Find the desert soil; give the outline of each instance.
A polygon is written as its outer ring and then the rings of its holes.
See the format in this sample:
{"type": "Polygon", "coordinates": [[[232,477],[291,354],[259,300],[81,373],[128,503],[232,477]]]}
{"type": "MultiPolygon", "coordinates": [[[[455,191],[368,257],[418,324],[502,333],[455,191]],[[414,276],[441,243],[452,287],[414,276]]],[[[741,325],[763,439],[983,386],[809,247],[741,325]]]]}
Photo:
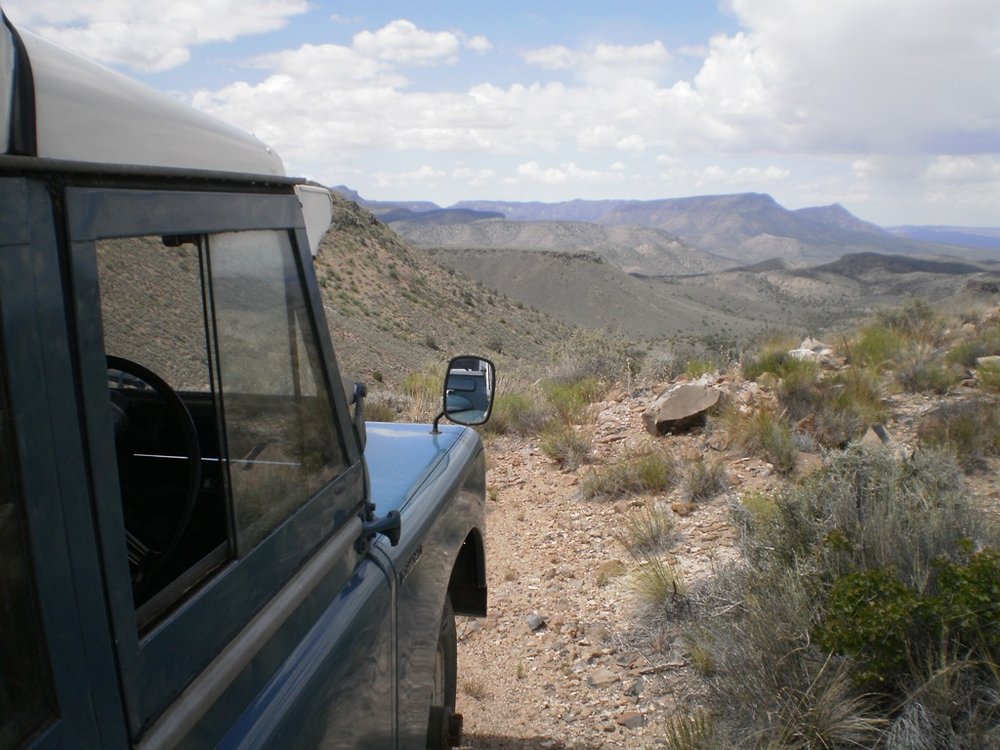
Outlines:
{"type": "MultiPolygon", "coordinates": [[[[600,748],[662,748],[666,722],[690,709],[692,670],[676,626],[643,610],[631,587],[636,564],[618,538],[624,516],[651,502],[671,508],[676,535],[670,558],[686,584],[710,573],[712,566],[735,555],[736,532],[728,523],[729,495],[691,504],[676,489],[672,494],[607,502],[580,498],[580,477],[614,457],[633,453],[653,441],[680,457],[712,450],[711,439],[700,434],[654,438],[645,433],[639,416],[649,400],[622,395],[601,405],[593,435],[593,463],[573,472],[562,471],[541,452],[535,439],[501,438],[488,443],[490,496],[487,505],[487,543],[490,613],[486,619],[458,618],[459,658],[458,710],[465,716],[465,749],[482,750],[545,748],[596,750],[600,748]]],[[[727,465],[733,485],[766,487],[777,481],[766,463],[754,459],[729,458],[727,465]]]]}

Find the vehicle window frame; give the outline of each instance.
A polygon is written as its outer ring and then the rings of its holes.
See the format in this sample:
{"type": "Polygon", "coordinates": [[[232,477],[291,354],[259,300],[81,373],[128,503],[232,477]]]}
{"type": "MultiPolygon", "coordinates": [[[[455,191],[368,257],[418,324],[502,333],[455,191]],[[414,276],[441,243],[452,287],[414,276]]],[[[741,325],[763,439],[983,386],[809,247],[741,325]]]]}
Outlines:
{"type": "Polygon", "coordinates": [[[33,564],[58,707],[58,718],[29,743],[32,750],[105,742],[123,746],[127,741],[120,719],[119,685],[108,626],[98,551],[93,537],[84,444],[76,422],[65,417],[77,413],[77,392],[69,346],[61,260],[51,193],[40,179],[0,177],[0,203],[10,210],[0,212],[0,329],[6,342],[7,385],[33,564]]]}
{"type": "Polygon", "coordinates": [[[324,319],[314,275],[303,271],[312,262],[299,205],[290,187],[287,194],[207,192],[76,187],[66,189],[69,267],[87,436],[89,446],[99,535],[108,542],[101,545],[128,721],[133,738],[171,702],[185,685],[226,645],[323,541],[363,509],[365,476],[349,420],[346,402],[324,319]],[[125,550],[113,441],[107,414],[107,393],[95,242],[105,238],[159,235],[199,235],[255,229],[289,232],[298,275],[304,285],[309,323],[316,335],[335,423],[343,440],[349,468],[297,509],[259,545],[225,567],[188,598],[164,621],[140,637],[135,624],[125,550]]]}

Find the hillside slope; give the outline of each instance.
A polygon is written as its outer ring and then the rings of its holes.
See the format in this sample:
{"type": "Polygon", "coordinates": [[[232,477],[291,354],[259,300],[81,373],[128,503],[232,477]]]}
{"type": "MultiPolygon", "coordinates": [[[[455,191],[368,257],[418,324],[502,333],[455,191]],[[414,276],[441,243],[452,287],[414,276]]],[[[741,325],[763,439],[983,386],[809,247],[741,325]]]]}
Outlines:
{"type": "Polygon", "coordinates": [[[637,226],[610,226],[574,221],[514,221],[503,219],[482,219],[469,222],[454,221],[433,223],[413,220],[391,222],[390,226],[417,247],[459,249],[505,249],[595,253],[625,272],[651,275],[682,275],[715,271],[730,266],[732,262],[686,245],[675,236],[661,230],[637,226]]]}
{"type": "Polygon", "coordinates": [[[382,222],[350,200],[334,194],[334,221],[322,242],[315,262],[328,322],[342,371],[346,376],[371,382],[381,377],[389,384],[398,385],[407,374],[423,366],[442,368],[449,357],[461,353],[485,354],[501,365],[512,362],[544,362],[553,345],[568,338],[569,328],[469,278],[444,268],[406,244],[382,222]]]}

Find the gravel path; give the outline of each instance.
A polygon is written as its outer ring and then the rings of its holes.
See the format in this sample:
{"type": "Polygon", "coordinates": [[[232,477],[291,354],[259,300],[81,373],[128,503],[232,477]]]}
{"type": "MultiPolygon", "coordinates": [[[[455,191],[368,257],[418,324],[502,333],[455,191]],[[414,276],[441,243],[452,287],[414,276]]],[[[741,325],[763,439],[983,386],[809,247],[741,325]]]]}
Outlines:
{"type": "MultiPolygon", "coordinates": [[[[490,614],[485,620],[459,618],[458,710],[465,716],[465,747],[474,750],[546,748],[663,748],[666,723],[677,714],[684,694],[678,688],[692,674],[682,645],[666,628],[650,628],[632,592],[630,571],[637,566],[616,536],[624,515],[649,502],[675,506],[674,524],[677,534],[671,557],[686,582],[708,572],[714,559],[733,554],[735,534],[726,523],[726,497],[694,505],[684,502],[677,489],[673,495],[606,502],[582,500],[579,495],[580,477],[595,468],[589,465],[574,473],[561,472],[538,448],[536,440],[502,438],[489,444],[487,543],[490,614]]],[[[594,437],[595,463],[635,450],[653,440],[643,431],[638,417],[643,405],[624,399],[603,405],[594,437]]],[[[657,439],[660,445],[669,440],[672,453],[701,449],[701,436],[657,439]]],[[[731,473],[737,482],[767,471],[762,467],[738,467],[731,473]]]]}

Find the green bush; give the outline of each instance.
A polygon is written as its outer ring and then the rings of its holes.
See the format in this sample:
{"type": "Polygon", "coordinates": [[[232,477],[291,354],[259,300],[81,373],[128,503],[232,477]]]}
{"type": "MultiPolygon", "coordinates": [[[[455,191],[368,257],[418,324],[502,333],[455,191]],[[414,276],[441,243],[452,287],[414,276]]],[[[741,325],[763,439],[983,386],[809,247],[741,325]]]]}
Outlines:
{"type": "Polygon", "coordinates": [[[824,621],[812,632],[817,644],[829,651],[854,657],[859,665],[853,678],[863,686],[872,685],[881,689],[897,681],[907,672],[911,658],[920,658],[922,654],[915,653],[917,643],[924,649],[929,641],[935,641],[939,636],[928,603],[889,571],[876,569],[853,572],[838,579],[834,584],[822,607],[824,621]]]}
{"type": "Polygon", "coordinates": [[[1000,653],[1000,552],[987,548],[961,561],[936,560],[936,583],[922,594],[902,582],[891,572],[880,569],[860,571],[845,575],[835,582],[821,609],[824,619],[814,632],[817,643],[833,652],[852,656],[858,661],[854,677],[861,685],[902,692],[914,664],[939,663],[950,654],[959,653],[987,664],[996,664],[1000,653]]]}

